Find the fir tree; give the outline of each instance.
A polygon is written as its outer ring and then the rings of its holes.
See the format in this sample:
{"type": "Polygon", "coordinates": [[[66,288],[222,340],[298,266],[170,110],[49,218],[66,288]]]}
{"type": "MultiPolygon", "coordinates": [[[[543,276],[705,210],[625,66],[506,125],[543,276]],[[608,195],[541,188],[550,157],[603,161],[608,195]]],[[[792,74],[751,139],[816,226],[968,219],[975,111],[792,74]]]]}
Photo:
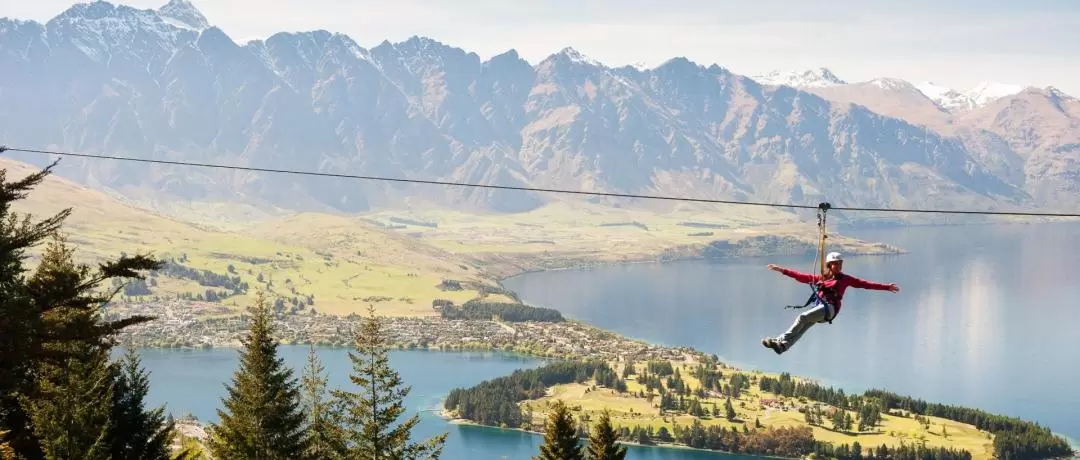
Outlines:
{"type": "MultiPolygon", "coordinates": [[[[40,221],[12,212],[12,204],[25,196],[51,173],[53,165],[13,183],[6,180],[6,170],[0,170],[0,428],[8,432],[5,438],[16,455],[31,460],[44,458],[41,444],[34,433],[38,431],[26,410],[26,402],[38,403],[41,410],[60,405],[39,400],[38,389],[60,396],[58,391],[36,377],[42,369],[62,369],[71,361],[111,346],[110,339],[124,327],[151,320],[143,315],[106,323],[95,315],[123,286],[111,292],[98,292],[105,281],[121,278],[143,279],[137,271],[161,267],[159,263],[145,256],[124,257],[100,265],[96,271],[71,262],[72,251],[64,246],[58,233],[71,210],[67,209],[53,216],[40,221]],[[24,264],[29,249],[42,243],[51,236],[55,237],[52,245],[53,259],[66,261],[61,264],[43,262],[29,279],[24,264]]],[[[94,381],[85,384],[107,387],[104,383],[94,381]]]]}
{"type": "Polygon", "coordinates": [[[25,449],[22,453],[25,457],[106,459],[111,457],[112,444],[113,400],[116,375],[108,357],[117,323],[106,323],[101,320],[100,307],[109,299],[92,291],[109,277],[92,273],[88,266],[74,264],[74,251],[59,234],[54,233],[43,254],[41,264],[25,284],[38,313],[35,322],[44,336],[29,358],[37,357],[29,388],[24,388],[19,397],[21,407],[28,417],[38,447],[25,449]]]}
{"type": "Polygon", "coordinates": [[[113,393],[113,382],[106,349],[81,344],[70,347],[83,349],[80,357],[69,357],[62,363],[43,363],[39,366],[32,396],[24,395],[21,402],[30,419],[42,453],[49,459],[69,459],[106,460],[111,458],[111,413],[113,393]]]}
{"type": "Polygon", "coordinates": [[[323,366],[312,345],[309,349],[308,357],[301,380],[303,406],[306,419],[306,428],[308,442],[306,456],[312,460],[333,458],[343,452],[344,446],[341,431],[332,422],[333,413],[328,401],[327,379],[323,366]]]}
{"type": "Polygon", "coordinates": [[[574,422],[569,410],[561,400],[557,400],[553,405],[545,428],[544,441],[540,448],[540,455],[533,460],[584,460],[584,454],[576,433],[574,422]]]}
{"type": "Polygon", "coordinates": [[[843,431],[845,428],[845,412],[841,409],[837,409],[834,413],[831,420],[834,430],[839,431],[843,431]]]}
{"type": "Polygon", "coordinates": [[[736,419],[737,415],[735,411],[731,402],[731,398],[728,397],[725,404],[726,417],[728,421],[733,421],[736,419]]]}
{"type": "Polygon", "coordinates": [[[277,344],[273,336],[272,314],[264,292],[258,291],[255,306],[249,309],[251,316],[251,327],[243,342],[239,367],[227,389],[228,397],[223,399],[224,410],[218,409],[220,423],[211,427],[209,446],[212,455],[218,460],[245,459],[295,459],[302,456],[306,447],[303,412],[300,407],[299,386],[290,370],[277,355],[277,344]]]}
{"type": "Polygon", "coordinates": [[[355,336],[354,343],[357,353],[348,352],[354,368],[349,380],[360,389],[359,393],[337,390],[333,391],[333,400],[341,410],[335,417],[337,424],[344,431],[348,458],[373,459],[401,459],[438,458],[441,453],[447,434],[441,434],[422,442],[416,443],[410,441],[411,430],[419,423],[419,414],[414,414],[396,427],[392,425],[405,412],[404,399],[411,390],[411,386],[404,386],[399,374],[390,366],[389,357],[390,340],[383,328],[383,322],[375,314],[374,306],[369,305],[369,315],[355,336]]]}
{"type": "Polygon", "coordinates": [[[137,460],[170,459],[170,445],[175,432],[175,422],[166,418],[163,405],[150,410],[145,409],[144,400],[149,391],[149,381],[148,374],[141,366],[141,360],[134,350],[128,349],[121,361],[115,367],[114,372],[116,384],[114,391],[113,406],[113,427],[112,458],[137,460]]]}
{"type": "Polygon", "coordinates": [[[651,445],[652,441],[649,437],[648,432],[644,430],[640,430],[637,434],[637,442],[642,445],[651,445]]]}
{"type": "Polygon", "coordinates": [[[610,415],[606,409],[601,415],[600,419],[594,428],[589,439],[588,450],[588,458],[591,460],[623,460],[627,452],[625,447],[621,446],[617,443],[618,437],[611,424],[610,415]]]}

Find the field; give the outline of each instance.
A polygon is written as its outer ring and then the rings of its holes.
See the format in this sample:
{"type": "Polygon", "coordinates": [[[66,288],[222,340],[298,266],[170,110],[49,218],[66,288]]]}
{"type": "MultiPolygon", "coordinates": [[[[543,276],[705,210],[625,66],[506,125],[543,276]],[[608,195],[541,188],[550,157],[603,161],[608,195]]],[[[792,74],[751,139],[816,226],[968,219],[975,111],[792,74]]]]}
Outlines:
{"type": "MultiPolygon", "coordinates": [[[[52,175],[14,208],[41,218],[69,207],[74,209],[64,229],[82,261],[95,262],[126,253],[149,253],[201,276],[156,276],[148,294],[131,300],[177,297],[221,296],[220,304],[235,310],[249,304],[260,287],[304,310],[310,308],[323,313],[344,314],[364,312],[366,302],[374,302],[379,315],[433,315],[432,300],[447,299],[459,303],[481,296],[479,286],[497,286],[497,279],[525,271],[596,263],[656,260],[658,254],[691,255],[713,239],[735,241],[755,235],[788,235],[810,242],[816,238],[816,228],[794,222],[792,215],[767,208],[681,205],[661,211],[631,210],[582,202],[558,202],[532,212],[512,215],[475,214],[437,209],[377,212],[361,215],[256,213],[246,206],[237,206],[237,217],[230,220],[228,204],[172,203],[167,215],[52,175]],[[464,290],[444,290],[439,287],[443,280],[461,280],[464,290]],[[207,279],[248,284],[246,293],[207,279]],[[176,215],[185,211],[202,218],[181,219],[176,215]]],[[[38,168],[0,157],[9,180],[20,179],[38,168]]],[[[829,241],[850,251],[873,252],[881,248],[839,236],[829,241]]],[[[493,301],[512,300],[498,295],[493,301]]]]}
{"type": "MultiPolygon", "coordinates": [[[[70,207],[74,209],[64,228],[69,241],[78,247],[77,255],[85,262],[92,263],[126,253],[149,253],[161,259],[179,259],[184,267],[240,279],[250,285],[247,294],[226,297],[223,304],[235,307],[249,305],[258,286],[285,298],[314,295],[314,309],[324,313],[364,312],[364,300],[374,301],[380,315],[432,315],[431,300],[441,298],[462,302],[478,296],[476,290],[442,291],[437,287],[444,278],[492,284],[490,279],[459,258],[356,219],[324,215],[295,215],[252,229],[225,230],[196,222],[186,222],[124,203],[115,197],[73,183],[52,175],[13,208],[19,212],[30,212],[39,219],[70,207]]],[[[201,285],[190,279],[159,276],[152,295],[168,297],[186,293],[196,295],[221,288],[201,285]]],[[[21,178],[35,170],[24,165],[4,159],[0,164],[7,169],[9,179],[21,178]]]]}
{"type": "MultiPolygon", "coordinates": [[[[793,215],[770,209],[730,205],[700,206],[681,206],[662,212],[652,212],[578,202],[556,202],[542,208],[521,214],[483,215],[443,210],[385,211],[368,214],[365,218],[395,232],[409,235],[437,248],[475,260],[494,276],[508,276],[524,271],[576,266],[581,264],[632,262],[658,260],[661,255],[684,256],[699,253],[701,247],[715,240],[724,240],[734,243],[747,238],[765,235],[796,238],[812,245],[818,237],[816,227],[793,220],[793,215]]],[[[851,253],[885,253],[889,248],[837,235],[829,241],[836,247],[851,253]]]]}
{"type": "MultiPolygon", "coordinates": [[[[670,431],[674,423],[688,427],[696,418],[683,412],[670,412],[660,416],[658,395],[650,400],[635,395],[646,388],[636,380],[646,368],[641,362],[635,366],[636,374],[626,378],[628,393],[620,394],[614,390],[595,386],[595,382],[557,385],[549,389],[548,396],[541,399],[522,402],[522,407],[532,407],[534,426],[542,426],[545,419],[545,409],[556,399],[562,400],[572,409],[576,420],[585,415],[594,422],[604,409],[609,409],[615,427],[652,426],[655,431],[664,426],[670,431]]],[[[929,416],[929,429],[912,417],[882,414],[882,420],[877,426],[860,433],[835,431],[827,416],[821,425],[811,425],[815,439],[840,445],[857,441],[864,447],[899,446],[901,442],[909,444],[924,442],[928,446],[941,446],[969,450],[975,459],[992,459],[992,435],[973,426],[929,416]]],[[[810,425],[798,408],[815,403],[797,398],[788,398],[761,391],[756,383],[763,375],[777,379],[778,375],[742,371],[752,383],[731,401],[737,415],[736,422],[728,421],[725,415],[726,396],[714,394],[702,400],[701,405],[709,413],[714,403],[719,411],[719,416],[706,416],[699,419],[704,426],[719,425],[742,431],[744,424],[752,428],[759,422],[763,427],[800,426],[810,425]]],[[[673,362],[683,381],[692,389],[701,387],[700,381],[692,376],[692,367],[683,363],[673,362]]],[[[727,368],[723,378],[725,382],[736,372],[727,368]]],[[[821,409],[827,413],[833,408],[820,404],[821,409]]],[[[621,365],[612,367],[621,372],[621,365]]]]}

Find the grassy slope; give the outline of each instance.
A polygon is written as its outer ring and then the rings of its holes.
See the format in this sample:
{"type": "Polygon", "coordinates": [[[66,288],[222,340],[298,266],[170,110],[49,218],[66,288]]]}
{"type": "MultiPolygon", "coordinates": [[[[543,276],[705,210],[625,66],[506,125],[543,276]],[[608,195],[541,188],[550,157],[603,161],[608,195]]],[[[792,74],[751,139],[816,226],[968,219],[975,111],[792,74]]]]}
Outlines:
{"type": "MultiPolygon", "coordinates": [[[[928,431],[914,419],[883,414],[883,422],[871,432],[857,434],[843,433],[819,426],[812,427],[816,439],[837,444],[850,444],[856,440],[865,448],[883,445],[899,446],[901,442],[911,444],[924,439],[928,446],[943,446],[968,450],[975,459],[992,459],[992,435],[973,426],[929,416],[932,425],[928,431]],[[942,426],[946,427],[947,437],[942,436],[942,426]]],[[[574,418],[579,418],[584,411],[594,421],[605,408],[610,409],[613,423],[617,426],[652,426],[655,430],[664,425],[671,431],[673,420],[681,426],[689,426],[694,420],[693,416],[683,414],[659,416],[659,395],[652,401],[628,395],[621,395],[610,389],[602,388],[586,392],[592,383],[557,385],[549,390],[549,395],[541,399],[520,403],[530,405],[534,411],[534,426],[542,426],[545,407],[555,399],[560,399],[576,410],[574,418]]],[[[762,405],[762,399],[776,399],[796,407],[804,403],[795,398],[789,398],[761,392],[753,383],[750,390],[744,390],[739,399],[731,399],[738,417],[752,427],[756,418],[764,426],[806,426],[804,415],[796,410],[782,410],[762,405]]],[[[743,423],[727,421],[722,415],[718,418],[707,417],[701,420],[704,425],[720,425],[741,430],[743,423]]],[[[679,368],[683,380],[692,388],[700,387],[700,382],[691,375],[692,367],[673,362],[679,368]]],[[[708,398],[701,403],[707,411],[711,411],[711,403],[715,403],[723,415],[726,398],[708,398]]],[[[628,393],[636,393],[644,388],[631,376],[627,381],[628,393]]],[[[775,375],[757,372],[742,372],[747,375],[779,377],[775,375]]],[[[639,363],[635,368],[639,374],[646,366],[639,363]]],[[[725,383],[733,372],[726,369],[724,377],[725,383]]],[[[831,428],[831,423],[825,419],[825,425],[831,428]]],[[[621,365],[613,368],[621,371],[621,365]]]]}
{"type": "MultiPolygon", "coordinates": [[[[453,262],[453,257],[430,250],[416,250],[417,245],[397,236],[363,225],[326,228],[342,220],[329,216],[295,216],[274,226],[277,235],[254,231],[226,231],[177,220],[123,203],[108,195],[54,176],[49,177],[24,200],[16,203],[15,211],[32,213],[41,218],[71,206],[74,210],[65,227],[70,241],[79,247],[78,256],[89,263],[126,252],[149,253],[164,258],[186,254],[190,260],[183,265],[224,274],[231,263],[240,277],[254,288],[258,274],[262,272],[274,292],[292,297],[287,278],[300,294],[315,294],[315,309],[324,312],[348,313],[362,311],[362,298],[385,297],[393,300],[376,303],[380,313],[400,315],[431,314],[431,299],[438,297],[462,302],[477,296],[475,291],[441,292],[435,287],[444,276],[455,279],[479,279],[474,269],[465,269],[453,262]],[[246,262],[254,258],[266,259],[270,262],[246,262]]],[[[178,292],[201,292],[207,289],[191,281],[162,278],[156,293],[166,295],[178,292]]],[[[20,163],[0,158],[0,167],[7,169],[10,180],[24,177],[36,169],[20,163]]],[[[239,307],[253,300],[253,288],[245,298],[235,299],[239,307]]]]}
{"type": "MultiPolygon", "coordinates": [[[[581,262],[623,262],[653,260],[662,252],[686,254],[696,252],[693,248],[717,240],[739,241],[745,238],[762,235],[790,236],[815,244],[818,237],[816,227],[793,221],[792,215],[768,208],[728,205],[704,206],[681,206],[662,213],[595,205],[582,202],[557,202],[531,212],[509,215],[481,215],[442,210],[404,212],[390,211],[371,213],[367,218],[382,225],[398,227],[394,231],[412,235],[438,248],[474,258],[494,275],[503,276],[526,270],[571,266],[581,262]],[[426,223],[436,223],[437,227],[403,223],[403,219],[426,223]]],[[[882,248],[836,234],[829,243],[850,252],[876,252],[882,248]]]]}
{"type": "MultiPolygon", "coordinates": [[[[704,244],[715,239],[737,239],[760,234],[794,235],[809,240],[817,237],[812,226],[792,223],[791,215],[773,209],[749,207],[702,207],[682,204],[662,212],[636,211],[579,202],[554,204],[532,212],[515,215],[482,215],[442,210],[384,211],[358,217],[308,213],[280,216],[265,214],[247,224],[220,220],[229,211],[218,204],[183,203],[172,207],[197,212],[211,205],[214,212],[199,221],[190,222],[128,204],[111,195],[84,187],[53,175],[16,206],[16,210],[43,217],[71,206],[75,210],[65,229],[83,258],[92,261],[126,252],[150,252],[162,258],[188,256],[184,266],[226,274],[230,263],[240,278],[254,288],[259,274],[264,274],[264,286],[285,297],[315,295],[315,310],[330,313],[363,312],[365,299],[376,300],[379,313],[390,315],[432,315],[431,300],[441,298],[461,302],[477,297],[476,290],[444,292],[436,287],[444,278],[493,284],[495,279],[525,270],[576,265],[580,263],[651,260],[660,252],[704,244]],[[718,229],[678,225],[684,222],[705,223],[718,229]]],[[[190,280],[162,279],[154,290],[159,295],[205,292],[206,288],[190,280]]],[[[0,157],[0,166],[8,170],[9,180],[23,177],[37,168],[0,157]]],[[[225,306],[244,306],[253,299],[253,289],[246,297],[226,299],[225,306]]],[[[830,241],[835,244],[850,244],[854,241],[837,236],[830,241]]]]}

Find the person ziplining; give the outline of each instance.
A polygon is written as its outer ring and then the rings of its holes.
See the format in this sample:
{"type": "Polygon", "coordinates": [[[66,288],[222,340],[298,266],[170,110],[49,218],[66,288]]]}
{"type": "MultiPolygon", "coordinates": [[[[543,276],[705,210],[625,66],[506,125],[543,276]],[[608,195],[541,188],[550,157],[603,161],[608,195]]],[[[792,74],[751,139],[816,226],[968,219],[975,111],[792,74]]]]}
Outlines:
{"type": "Polygon", "coordinates": [[[827,203],[821,203],[818,212],[818,224],[821,234],[818,258],[821,260],[821,275],[805,273],[771,264],[767,268],[811,286],[812,294],[805,304],[800,306],[790,306],[786,308],[811,308],[798,316],[786,332],[775,338],[767,337],[762,340],[761,344],[779,354],[788,351],[813,324],[826,322],[831,324],[841,309],[842,301],[846,289],[850,287],[863,289],[899,292],[899,287],[894,283],[881,283],[864,280],[843,272],[843,256],[837,252],[830,252],[826,257],[824,253],[826,237],[826,212],[831,206],[827,203]]]}

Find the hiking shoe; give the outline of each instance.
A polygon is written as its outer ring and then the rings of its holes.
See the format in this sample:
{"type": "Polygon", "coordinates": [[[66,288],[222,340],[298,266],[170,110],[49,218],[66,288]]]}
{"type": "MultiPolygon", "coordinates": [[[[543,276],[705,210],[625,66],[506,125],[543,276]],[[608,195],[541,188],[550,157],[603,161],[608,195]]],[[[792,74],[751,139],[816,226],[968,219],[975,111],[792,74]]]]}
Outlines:
{"type": "Polygon", "coordinates": [[[782,346],[776,339],[770,338],[763,338],[762,341],[762,345],[773,350],[776,354],[780,354],[784,351],[782,346]]]}

